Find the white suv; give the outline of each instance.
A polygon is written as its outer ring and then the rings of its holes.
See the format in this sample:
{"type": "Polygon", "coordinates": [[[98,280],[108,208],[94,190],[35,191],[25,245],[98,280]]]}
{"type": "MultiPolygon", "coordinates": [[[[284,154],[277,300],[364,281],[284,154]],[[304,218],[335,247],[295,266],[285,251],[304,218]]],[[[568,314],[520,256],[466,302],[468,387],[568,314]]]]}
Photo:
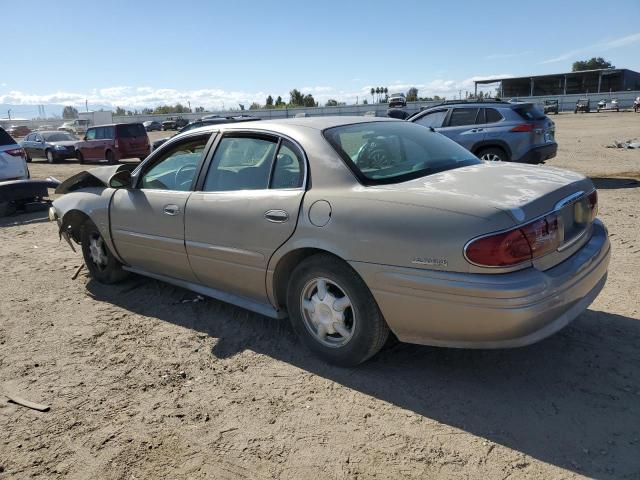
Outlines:
{"type": "Polygon", "coordinates": [[[4,129],[0,127],[0,181],[25,179],[29,178],[29,173],[27,165],[26,152],[4,129]]]}

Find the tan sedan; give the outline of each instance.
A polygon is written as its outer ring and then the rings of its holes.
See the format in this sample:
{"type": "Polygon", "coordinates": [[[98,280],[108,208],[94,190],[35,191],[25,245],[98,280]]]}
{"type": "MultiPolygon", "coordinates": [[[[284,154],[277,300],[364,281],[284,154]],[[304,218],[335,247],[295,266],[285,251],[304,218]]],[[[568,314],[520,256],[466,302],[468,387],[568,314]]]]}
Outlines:
{"type": "Polygon", "coordinates": [[[576,173],[551,168],[481,161],[451,140],[422,126],[396,120],[355,117],[324,117],[220,125],[195,129],[172,138],[131,172],[124,166],[103,167],[79,174],[62,183],[50,214],[68,241],[80,243],[88,269],[96,280],[107,283],[121,281],[130,271],[158,279],[276,318],[288,317],[304,343],[325,360],[344,365],[358,364],[376,354],[392,332],[402,341],[441,346],[472,348],[515,347],[535,342],[559,330],[586,309],[606,282],[610,248],[605,227],[597,218],[597,194],[590,179],[576,173]]]}

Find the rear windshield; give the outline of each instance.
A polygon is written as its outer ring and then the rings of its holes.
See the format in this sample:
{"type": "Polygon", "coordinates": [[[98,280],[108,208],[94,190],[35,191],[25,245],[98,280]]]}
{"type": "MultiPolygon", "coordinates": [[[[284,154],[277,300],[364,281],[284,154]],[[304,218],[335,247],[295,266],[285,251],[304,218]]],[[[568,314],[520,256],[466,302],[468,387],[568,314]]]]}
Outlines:
{"type": "Polygon", "coordinates": [[[440,134],[433,132],[422,126],[407,122],[379,122],[361,123],[331,128],[324,131],[325,137],[336,150],[363,184],[381,184],[396,183],[452,169],[481,163],[472,153],[440,134]]]}
{"type": "Polygon", "coordinates": [[[8,145],[12,145],[16,144],[16,142],[4,129],[0,127],[0,146],[8,145]]]}
{"type": "Polygon", "coordinates": [[[527,120],[539,120],[545,118],[545,114],[538,106],[531,104],[526,104],[528,105],[519,106],[513,109],[524,119],[527,120]]]}
{"type": "Polygon", "coordinates": [[[133,137],[146,136],[146,131],[143,125],[139,123],[131,124],[118,125],[116,126],[117,130],[117,137],[133,137]]]}

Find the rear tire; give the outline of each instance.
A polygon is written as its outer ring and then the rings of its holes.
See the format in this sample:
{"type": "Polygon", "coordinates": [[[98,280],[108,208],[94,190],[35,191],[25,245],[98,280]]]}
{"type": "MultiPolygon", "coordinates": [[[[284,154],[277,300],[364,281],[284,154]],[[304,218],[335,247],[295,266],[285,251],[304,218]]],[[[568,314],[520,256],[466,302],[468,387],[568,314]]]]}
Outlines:
{"type": "Polygon", "coordinates": [[[287,291],[287,307],[291,323],[302,343],[314,353],[328,363],[344,366],[352,366],[362,363],[377,353],[387,341],[390,331],[370,291],[362,279],[348,264],[330,255],[320,254],[305,259],[293,270],[287,291]]]}
{"type": "Polygon", "coordinates": [[[85,263],[92,278],[101,283],[106,284],[111,284],[119,282],[125,279],[129,274],[122,269],[122,265],[112,254],[106,244],[99,230],[91,220],[87,220],[81,227],[81,239],[82,251],[85,263]]]}
{"type": "Polygon", "coordinates": [[[507,157],[506,152],[500,148],[494,147],[490,148],[486,148],[479,151],[477,155],[481,160],[490,161],[510,161],[507,157]]]}

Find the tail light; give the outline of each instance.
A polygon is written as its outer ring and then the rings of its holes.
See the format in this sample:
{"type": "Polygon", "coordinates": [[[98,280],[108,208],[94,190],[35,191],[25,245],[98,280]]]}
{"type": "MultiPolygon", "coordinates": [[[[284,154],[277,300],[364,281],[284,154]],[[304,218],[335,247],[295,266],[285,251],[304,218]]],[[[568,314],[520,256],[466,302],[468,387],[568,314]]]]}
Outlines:
{"type": "Polygon", "coordinates": [[[532,260],[558,248],[562,241],[563,231],[560,217],[554,213],[541,218],[523,226],[508,231],[482,237],[469,242],[465,248],[465,257],[472,263],[480,266],[495,267],[508,267],[532,260]]]}
{"type": "Polygon", "coordinates": [[[509,131],[513,132],[529,132],[533,131],[536,127],[534,124],[525,123],[526,124],[521,124],[516,126],[509,131]]]}
{"type": "Polygon", "coordinates": [[[18,149],[5,150],[5,154],[6,153],[12,156],[21,157],[25,158],[26,157],[26,153],[24,149],[20,148],[16,148],[18,149]]]}

